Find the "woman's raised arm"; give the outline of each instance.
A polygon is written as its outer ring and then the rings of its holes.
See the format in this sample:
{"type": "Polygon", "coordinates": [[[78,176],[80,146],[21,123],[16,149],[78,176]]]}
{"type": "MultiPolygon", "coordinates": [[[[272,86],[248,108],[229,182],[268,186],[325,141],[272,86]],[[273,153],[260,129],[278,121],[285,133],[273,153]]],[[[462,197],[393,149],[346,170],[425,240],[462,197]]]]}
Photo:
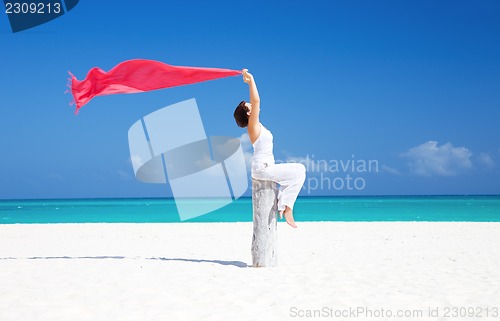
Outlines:
{"type": "Polygon", "coordinates": [[[247,69],[243,69],[242,73],[244,82],[249,85],[250,101],[251,107],[251,111],[250,115],[248,119],[248,130],[251,137],[258,137],[260,133],[260,123],[259,119],[260,109],[260,99],[258,91],[253,75],[249,73],[247,69]]]}

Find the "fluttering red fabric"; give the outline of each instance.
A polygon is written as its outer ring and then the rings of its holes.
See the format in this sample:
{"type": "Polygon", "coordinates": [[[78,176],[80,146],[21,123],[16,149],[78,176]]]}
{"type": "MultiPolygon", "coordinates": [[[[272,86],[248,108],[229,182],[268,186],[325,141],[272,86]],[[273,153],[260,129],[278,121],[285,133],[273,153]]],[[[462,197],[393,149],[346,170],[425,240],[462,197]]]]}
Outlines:
{"type": "Polygon", "coordinates": [[[80,81],[70,72],[70,92],[72,93],[76,107],[75,113],[78,113],[79,109],[96,96],[127,93],[136,93],[201,82],[226,77],[239,75],[242,71],[226,69],[197,67],[175,66],[152,60],[135,59],[122,62],[107,72],[97,67],[92,68],[88,73],[85,79],[80,81]]]}

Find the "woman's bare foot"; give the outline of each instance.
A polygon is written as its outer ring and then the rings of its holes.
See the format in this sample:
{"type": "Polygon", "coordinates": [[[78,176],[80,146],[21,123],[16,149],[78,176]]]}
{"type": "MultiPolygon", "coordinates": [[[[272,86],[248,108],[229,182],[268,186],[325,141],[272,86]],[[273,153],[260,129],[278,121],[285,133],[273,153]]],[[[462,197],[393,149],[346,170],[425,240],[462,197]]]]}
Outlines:
{"type": "Polygon", "coordinates": [[[286,205],[284,212],[280,212],[280,218],[284,217],[282,216],[284,215],[287,223],[294,228],[297,228],[293,216],[292,209],[287,206],[286,205]]]}

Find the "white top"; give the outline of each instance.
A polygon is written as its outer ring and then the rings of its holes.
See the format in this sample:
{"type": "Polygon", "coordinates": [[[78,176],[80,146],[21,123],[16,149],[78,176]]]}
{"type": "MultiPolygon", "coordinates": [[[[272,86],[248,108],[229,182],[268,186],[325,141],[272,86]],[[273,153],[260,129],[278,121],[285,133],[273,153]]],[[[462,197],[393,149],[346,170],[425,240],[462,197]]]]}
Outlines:
{"type": "Polygon", "coordinates": [[[273,137],[272,133],[261,124],[261,132],[259,136],[253,144],[254,152],[252,160],[252,169],[258,170],[266,167],[275,163],[273,152],[273,137]]]}

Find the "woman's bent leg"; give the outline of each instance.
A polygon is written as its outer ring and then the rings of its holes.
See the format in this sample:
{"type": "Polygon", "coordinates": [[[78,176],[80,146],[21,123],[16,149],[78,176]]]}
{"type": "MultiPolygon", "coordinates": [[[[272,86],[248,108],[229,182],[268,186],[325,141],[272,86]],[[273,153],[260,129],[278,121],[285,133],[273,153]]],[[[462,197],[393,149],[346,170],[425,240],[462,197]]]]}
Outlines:
{"type": "Polygon", "coordinates": [[[280,186],[281,197],[280,195],[278,202],[278,211],[284,211],[286,206],[292,209],[305,180],[305,172],[306,170],[304,165],[299,163],[285,163],[281,164],[275,164],[268,167],[261,171],[253,173],[253,177],[257,179],[276,181],[280,186]]]}

